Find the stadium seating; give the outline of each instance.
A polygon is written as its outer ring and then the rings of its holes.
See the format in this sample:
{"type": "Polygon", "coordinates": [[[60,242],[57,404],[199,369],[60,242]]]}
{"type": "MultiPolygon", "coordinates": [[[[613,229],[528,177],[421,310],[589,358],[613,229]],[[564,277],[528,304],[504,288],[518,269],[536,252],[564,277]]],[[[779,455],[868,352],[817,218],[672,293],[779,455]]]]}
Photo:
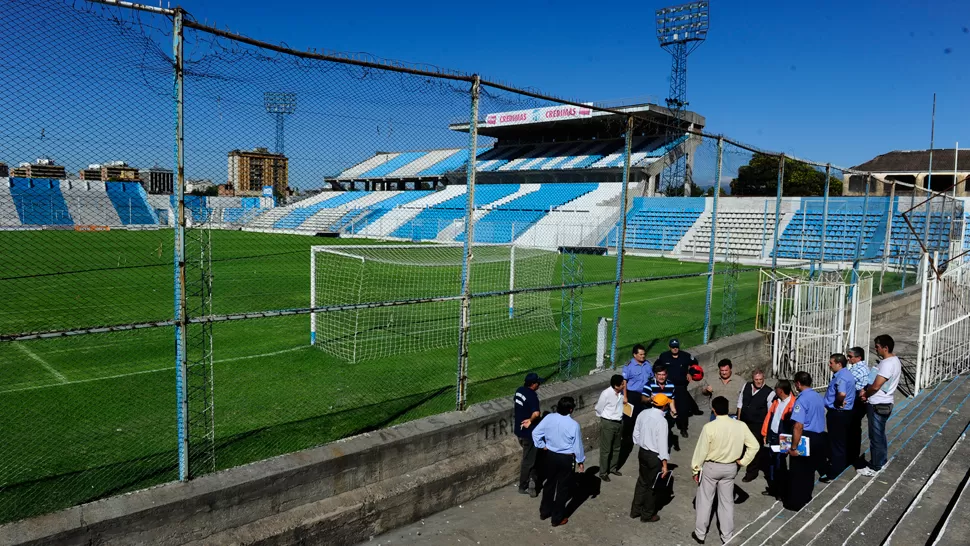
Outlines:
{"type": "MultiPolygon", "coordinates": [[[[873,257],[881,256],[880,242],[884,242],[885,223],[889,198],[870,198],[867,205],[864,200],[854,198],[830,198],[824,238],[824,260],[849,261],[856,257],[858,248],[862,255],[873,257]],[[872,242],[873,251],[868,250],[872,242]]],[[[773,250],[773,255],[779,258],[803,260],[819,260],[823,255],[823,200],[819,198],[803,198],[801,208],[797,211],[779,238],[778,247],[773,250]]]]}
{"type": "Polygon", "coordinates": [[[127,225],[137,224],[142,225],[157,225],[159,220],[149,205],[146,198],[147,194],[141,184],[136,182],[105,182],[106,192],[114,207],[122,224],[127,225]]]}
{"type": "Polygon", "coordinates": [[[55,179],[43,179],[11,178],[9,188],[11,197],[16,208],[21,225],[70,225],[74,223],[61,190],[60,181],[55,179]]]}
{"type": "MultiPolygon", "coordinates": [[[[476,242],[495,243],[510,243],[550,211],[597,189],[597,184],[578,183],[574,184],[543,184],[536,190],[494,207],[478,219],[474,238],[476,242]]],[[[455,238],[463,242],[464,233],[455,238]]]]}
{"type": "Polygon", "coordinates": [[[315,197],[299,203],[295,208],[291,208],[288,214],[276,221],[272,226],[276,229],[299,229],[301,225],[309,218],[325,208],[331,208],[354,200],[362,196],[363,192],[325,192],[315,197]]]}
{"type": "MultiPolygon", "coordinates": [[[[705,210],[705,198],[688,198],[636,197],[633,206],[627,217],[627,228],[625,242],[626,248],[654,251],[672,251],[705,210]]],[[[614,229],[602,244],[616,246],[616,232],[614,229]]]]}
{"type": "MultiPolygon", "coordinates": [[[[773,241],[775,222],[774,200],[762,198],[721,198],[718,206],[715,252],[719,255],[729,254],[739,258],[763,258],[764,249],[773,241]]],[[[710,236],[712,217],[708,210],[688,234],[683,246],[683,252],[695,256],[707,256],[710,250],[710,236]]]]}
{"type": "Polygon", "coordinates": [[[397,207],[425,197],[434,193],[428,190],[417,190],[413,191],[391,192],[391,196],[361,208],[354,208],[344,213],[342,217],[332,225],[331,230],[341,232],[345,231],[352,234],[360,233],[363,229],[377,221],[389,212],[397,207]]]}
{"type": "MultiPolygon", "coordinates": [[[[393,231],[390,236],[414,240],[429,240],[436,239],[442,230],[464,217],[466,199],[465,195],[459,195],[421,211],[413,218],[393,231]]],[[[517,192],[519,188],[519,184],[490,184],[476,187],[474,207],[482,207],[509,196],[517,192]]]]}

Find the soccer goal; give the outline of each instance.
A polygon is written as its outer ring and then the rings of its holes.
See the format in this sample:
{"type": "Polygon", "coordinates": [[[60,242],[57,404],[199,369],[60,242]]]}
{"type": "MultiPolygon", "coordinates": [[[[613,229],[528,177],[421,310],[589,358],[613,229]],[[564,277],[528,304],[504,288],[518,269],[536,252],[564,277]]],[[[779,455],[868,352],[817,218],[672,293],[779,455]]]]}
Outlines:
{"type": "MultiPolygon", "coordinates": [[[[439,245],[327,245],[311,247],[310,344],[345,360],[353,362],[458,345],[463,253],[462,244],[439,245]]],[[[555,329],[550,291],[513,292],[552,285],[558,253],[550,250],[502,245],[476,245],[473,250],[470,286],[472,292],[470,342],[481,342],[555,329]]]]}

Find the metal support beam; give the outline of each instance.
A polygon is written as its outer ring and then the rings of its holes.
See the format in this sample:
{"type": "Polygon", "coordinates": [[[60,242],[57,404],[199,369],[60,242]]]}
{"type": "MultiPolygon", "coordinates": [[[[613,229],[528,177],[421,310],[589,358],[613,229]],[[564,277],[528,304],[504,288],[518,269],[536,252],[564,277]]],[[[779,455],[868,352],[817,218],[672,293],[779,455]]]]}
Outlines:
{"type": "Polygon", "coordinates": [[[471,113],[469,131],[469,156],[467,170],[467,199],[465,217],[461,290],[461,302],[456,393],[456,407],[460,412],[467,408],[467,386],[469,343],[471,287],[472,244],[474,233],[474,221],[476,162],[480,89],[480,78],[475,74],[471,87],[471,113]]]}
{"type": "Polygon", "coordinates": [[[708,343],[710,334],[712,301],[714,278],[715,258],[715,252],[717,237],[717,218],[718,202],[720,190],[720,181],[722,168],[723,148],[723,139],[718,137],[717,146],[717,152],[716,169],[714,183],[714,188],[713,205],[711,226],[707,286],[704,324],[703,341],[704,345],[708,343]]]}
{"type": "Polygon", "coordinates": [[[619,231],[617,235],[616,256],[616,272],[611,346],[610,355],[611,366],[615,368],[617,363],[616,356],[619,328],[621,289],[623,282],[623,269],[625,240],[627,225],[627,205],[630,168],[630,159],[632,147],[633,117],[628,115],[625,136],[624,159],[623,176],[619,207],[619,231]]]}
{"type": "Polygon", "coordinates": [[[179,468],[179,478],[182,482],[189,478],[189,429],[187,378],[187,350],[188,320],[186,296],[186,268],[185,245],[186,212],[185,205],[184,138],[183,100],[184,96],[183,18],[185,12],[181,9],[176,9],[173,24],[173,42],[174,76],[173,96],[175,109],[175,140],[174,159],[176,167],[175,180],[177,199],[176,221],[174,228],[174,304],[176,351],[176,376],[177,428],[179,468]]]}
{"type": "Polygon", "coordinates": [[[777,267],[777,261],[779,232],[781,217],[781,203],[783,192],[784,166],[785,162],[785,155],[781,154],[779,158],[779,163],[776,200],[775,209],[775,222],[773,238],[772,261],[772,271],[775,271],[777,267]]]}

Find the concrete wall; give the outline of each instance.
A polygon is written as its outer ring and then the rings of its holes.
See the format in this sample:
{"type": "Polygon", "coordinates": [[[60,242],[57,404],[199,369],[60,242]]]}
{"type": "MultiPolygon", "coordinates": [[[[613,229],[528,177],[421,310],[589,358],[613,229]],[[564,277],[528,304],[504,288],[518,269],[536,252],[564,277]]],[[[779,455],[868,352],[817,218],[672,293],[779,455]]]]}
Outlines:
{"type": "MultiPolygon", "coordinates": [[[[520,450],[512,431],[512,406],[510,397],[473,406],[468,410],[434,416],[307,450],[205,476],[186,483],[172,483],[67,509],[63,511],[0,526],[0,544],[51,544],[70,545],[147,543],[156,544],[352,544],[507,485],[517,476],[520,450]]],[[[756,367],[766,367],[769,360],[764,336],[751,331],[692,349],[710,377],[716,375],[716,362],[727,357],[735,363],[735,372],[746,375],[756,367]]],[[[560,396],[574,396],[579,404],[574,416],[581,425],[587,450],[597,447],[598,429],[592,406],[609,379],[609,372],[542,387],[539,392],[543,408],[548,410],[560,396]]],[[[882,296],[874,301],[873,322],[918,312],[920,293],[915,287],[904,293],[882,296]]]]}

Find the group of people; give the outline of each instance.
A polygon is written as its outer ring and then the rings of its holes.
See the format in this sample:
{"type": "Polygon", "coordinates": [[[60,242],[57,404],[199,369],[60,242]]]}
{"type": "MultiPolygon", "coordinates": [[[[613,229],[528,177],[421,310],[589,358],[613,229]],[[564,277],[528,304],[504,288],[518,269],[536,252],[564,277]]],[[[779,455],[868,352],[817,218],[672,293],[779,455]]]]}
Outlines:
{"type": "MultiPolygon", "coordinates": [[[[779,499],[789,510],[799,510],[811,500],[816,480],[827,483],[853,465],[861,476],[874,477],[888,461],[886,426],[902,372],[900,360],[894,355],[894,339],[882,334],[873,341],[880,364],[870,367],[860,346],[830,356],[828,365],[833,374],[823,395],[817,391],[810,373],[799,371],[790,379],[778,379],[773,388],[767,387],[765,373],[755,369],[749,382],[735,379],[731,360],[718,361],[718,376],[707,382],[699,391],[710,399],[710,419],[700,432],[691,461],[692,478],[696,484],[694,541],[704,544],[715,503],[722,542],[732,539],[735,480],[740,469],[746,467],[742,482],[751,483],[763,472],[767,487],[761,494],[779,499]],[[861,452],[862,420],[868,425],[870,459],[866,460],[861,452]]],[[[599,479],[608,483],[611,475],[618,475],[633,446],[637,448],[638,474],[629,516],[648,523],[658,521],[662,494],[669,494],[672,481],[668,464],[671,450],[680,451],[679,438],[688,438],[689,416],[703,414],[687,390],[692,382],[703,380],[703,370],[674,338],[653,365],[647,359],[643,345],[633,347],[632,359],[601,393],[594,408],[600,428],[599,479]]],[[[518,492],[537,497],[541,488],[540,519],[551,519],[553,527],[567,524],[567,509],[575,471],[585,472],[585,455],[580,426],[571,416],[576,406],[574,399],[566,396],[557,402],[555,412],[542,417],[537,392],[542,379],[532,372],[515,394],[515,430],[523,450],[518,492]]]]}

